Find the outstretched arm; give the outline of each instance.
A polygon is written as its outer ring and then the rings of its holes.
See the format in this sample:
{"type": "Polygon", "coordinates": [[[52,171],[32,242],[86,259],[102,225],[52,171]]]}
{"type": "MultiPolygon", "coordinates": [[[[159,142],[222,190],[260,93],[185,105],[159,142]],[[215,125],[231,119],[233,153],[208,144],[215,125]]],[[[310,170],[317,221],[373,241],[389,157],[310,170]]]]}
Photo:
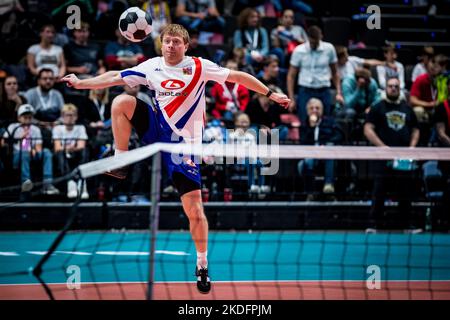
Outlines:
{"type": "MultiPolygon", "coordinates": [[[[229,75],[226,81],[240,84],[247,88],[258,93],[265,95],[269,92],[269,88],[256,78],[250,74],[239,71],[231,70],[229,75]]],[[[279,104],[285,108],[287,108],[291,100],[284,94],[276,93],[272,93],[269,98],[279,104]]]]}
{"type": "Polygon", "coordinates": [[[123,80],[120,74],[120,71],[108,71],[98,76],[81,80],[74,74],[67,75],[61,79],[62,82],[66,82],[69,87],[73,87],[76,89],[100,89],[114,86],[119,85],[124,85],[126,84],[123,80]]]}

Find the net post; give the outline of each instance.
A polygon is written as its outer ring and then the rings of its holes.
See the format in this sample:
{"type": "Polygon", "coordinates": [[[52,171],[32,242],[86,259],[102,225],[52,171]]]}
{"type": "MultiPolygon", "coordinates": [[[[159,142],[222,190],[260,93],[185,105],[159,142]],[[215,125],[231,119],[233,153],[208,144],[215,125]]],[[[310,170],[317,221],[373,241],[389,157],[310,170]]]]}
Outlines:
{"type": "Polygon", "coordinates": [[[150,225],[150,251],[149,258],[150,256],[149,267],[149,277],[147,291],[147,300],[153,300],[154,274],[154,270],[156,243],[156,238],[158,229],[159,219],[159,210],[160,192],[161,170],[161,152],[159,151],[153,155],[152,164],[151,187],[151,204],[149,221],[150,225]]]}

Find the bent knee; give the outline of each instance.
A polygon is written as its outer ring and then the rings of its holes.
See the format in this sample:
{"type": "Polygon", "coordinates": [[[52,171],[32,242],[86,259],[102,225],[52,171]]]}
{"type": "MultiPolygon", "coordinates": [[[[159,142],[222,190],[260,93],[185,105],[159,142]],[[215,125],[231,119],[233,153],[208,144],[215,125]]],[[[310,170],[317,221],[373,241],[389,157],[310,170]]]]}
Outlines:
{"type": "Polygon", "coordinates": [[[115,97],[112,102],[111,109],[111,113],[114,115],[122,114],[126,114],[128,116],[132,116],[136,105],[136,98],[132,96],[124,94],[122,94],[115,97]]]}

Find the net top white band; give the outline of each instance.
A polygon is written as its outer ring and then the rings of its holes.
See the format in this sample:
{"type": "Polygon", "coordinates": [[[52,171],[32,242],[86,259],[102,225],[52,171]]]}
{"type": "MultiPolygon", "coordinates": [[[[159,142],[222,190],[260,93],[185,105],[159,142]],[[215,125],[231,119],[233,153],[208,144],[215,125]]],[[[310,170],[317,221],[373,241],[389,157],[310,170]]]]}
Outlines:
{"type": "Polygon", "coordinates": [[[232,158],[294,159],[302,159],[306,158],[344,160],[344,159],[363,160],[388,160],[401,159],[450,161],[450,148],[425,148],[391,147],[331,146],[275,145],[261,145],[245,147],[237,144],[214,144],[216,143],[196,145],[163,143],[156,143],[119,154],[116,156],[98,160],[81,165],[78,168],[80,173],[83,178],[87,178],[112,170],[135,163],[150,157],[159,152],[166,152],[174,154],[181,154],[199,156],[203,157],[210,156],[232,158]]]}

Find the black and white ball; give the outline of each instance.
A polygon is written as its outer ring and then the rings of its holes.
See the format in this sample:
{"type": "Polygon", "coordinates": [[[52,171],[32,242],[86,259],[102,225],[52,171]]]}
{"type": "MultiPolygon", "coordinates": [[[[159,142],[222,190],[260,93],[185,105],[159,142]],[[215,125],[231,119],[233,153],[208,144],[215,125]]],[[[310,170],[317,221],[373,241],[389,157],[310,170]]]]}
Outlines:
{"type": "Polygon", "coordinates": [[[130,41],[135,42],[139,42],[143,40],[149,36],[152,31],[152,19],[150,15],[146,12],[137,7],[131,7],[124,11],[121,15],[119,19],[119,29],[121,33],[124,37],[130,41]]]}

